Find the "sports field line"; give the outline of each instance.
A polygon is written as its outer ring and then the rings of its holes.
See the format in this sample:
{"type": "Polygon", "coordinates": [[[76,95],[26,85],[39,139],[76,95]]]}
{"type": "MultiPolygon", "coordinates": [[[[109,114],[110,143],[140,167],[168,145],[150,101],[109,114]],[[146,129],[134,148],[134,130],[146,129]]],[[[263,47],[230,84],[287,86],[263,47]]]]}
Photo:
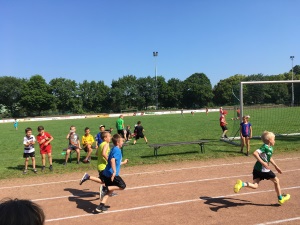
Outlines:
{"type": "MultiPolygon", "coordinates": [[[[203,166],[195,167],[190,167],[174,169],[162,170],[152,171],[136,173],[126,174],[122,174],[122,177],[129,176],[141,175],[148,174],[152,174],[166,172],[173,172],[187,170],[199,169],[206,168],[218,167],[229,166],[233,166],[247,164],[252,164],[256,163],[253,161],[248,162],[233,163],[225,164],[220,164],[203,166]]],[[[28,187],[40,186],[54,184],[66,183],[73,182],[79,182],[79,178],[75,180],[68,180],[52,182],[40,183],[36,184],[22,185],[14,186],[0,187],[0,190],[5,189],[19,188],[28,187]]],[[[294,158],[290,158],[276,159],[276,161],[281,161],[296,160],[300,159],[300,157],[296,157],[294,158]]]]}
{"type": "MultiPolygon", "coordinates": [[[[156,184],[144,186],[140,186],[128,188],[125,189],[125,191],[139,189],[150,188],[164,186],[176,185],[180,184],[184,184],[200,182],[204,182],[217,180],[228,179],[239,178],[243,177],[252,176],[251,174],[246,174],[248,175],[239,175],[223,177],[211,178],[197,180],[193,180],[177,182],[164,183],[160,184],[156,184]]],[[[95,194],[95,192],[87,192],[87,193],[76,195],[68,195],[53,197],[37,199],[32,199],[32,201],[41,201],[58,199],[67,198],[77,197],[81,197],[93,194],[95,194]]],[[[299,171],[300,169],[296,169],[294,170],[288,170],[283,172],[292,172],[299,171]]]]}
{"type": "MultiPolygon", "coordinates": [[[[84,214],[73,216],[64,217],[58,218],[48,219],[44,222],[51,222],[78,218],[90,216],[101,215],[130,211],[153,208],[157,207],[173,205],[189,203],[199,201],[205,201],[211,199],[226,198],[236,196],[248,195],[265,193],[270,192],[274,192],[274,188],[269,190],[262,191],[246,192],[248,193],[233,194],[221,196],[212,197],[203,199],[198,198],[196,199],[185,200],[181,201],[169,202],[151,205],[128,208],[117,210],[108,211],[102,214],[84,214]]],[[[282,188],[282,190],[299,189],[300,187],[300,186],[296,186],[294,187],[282,188]]]]}
{"type": "Polygon", "coordinates": [[[282,223],[289,222],[297,220],[300,220],[300,217],[293,217],[295,218],[291,218],[280,220],[267,222],[258,224],[256,225],[264,225],[277,224],[282,223]]]}

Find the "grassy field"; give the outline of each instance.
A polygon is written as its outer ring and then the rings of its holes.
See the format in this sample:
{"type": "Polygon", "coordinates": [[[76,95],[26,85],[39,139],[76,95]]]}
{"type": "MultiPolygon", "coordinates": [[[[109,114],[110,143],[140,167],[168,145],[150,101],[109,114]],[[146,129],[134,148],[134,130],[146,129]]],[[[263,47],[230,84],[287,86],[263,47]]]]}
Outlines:
{"type": "MultiPolygon", "coordinates": [[[[124,157],[130,160],[129,166],[173,162],[178,162],[186,160],[202,160],[215,158],[234,157],[242,155],[239,152],[240,148],[220,141],[221,131],[219,124],[219,112],[207,114],[203,113],[197,113],[193,116],[185,113],[183,117],[180,114],[172,115],[125,117],[125,124],[133,127],[137,120],[141,120],[145,130],[149,143],[164,143],[178,141],[191,141],[200,139],[204,139],[210,142],[205,145],[205,154],[199,153],[200,147],[197,145],[190,145],[170,147],[162,147],[158,152],[159,156],[156,159],[153,155],[153,148],[151,148],[142,140],[138,140],[137,145],[131,145],[132,141],[124,149],[124,157]]],[[[1,156],[0,161],[0,179],[16,177],[38,176],[50,174],[48,170],[43,174],[40,172],[41,164],[41,159],[38,144],[35,145],[37,167],[39,171],[37,175],[30,172],[26,175],[22,175],[22,171],[24,167],[23,150],[23,146],[22,141],[25,134],[24,131],[26,127],[31,127],[36,135],[38,126],[43,125],[46,131],[50,133],[55,138],[52,143],[53,151],[53,161],[54,173],[60,174],[75,171],[85,171],[91,169],[96,169],[97,160],[93,153],[93,159],[91,164],[75,164],[75,160],[70,164],[63,166],[64,158],[62,154],[62,149],[67,147],[68,143],[65,137],[69,131],[70,125],[75,125],[80,138],[84,133],[84,128],[89,127],[93,135],[99,132],[99,124],[104,124],[107,128],[111,127],[115,128],[115,124],[116,118],[86,118],[88,119],[74,120],[31,122],[20,122],[18,131],[14,130],[13,124],[1,124],[0,135],[1,156]]],[[[275,147],[276,152],[296,151],[300,150],[300,137],[292,137],[278,138],[275,147]]],[[[228,127],[231,131],[235,133],[236,125],[230,119],[234,113],[232,110],[227,117],[228,127]]],[[[252,151],[261,145],[261,140],[251,140],[252,151]]],[[[80,151],[83,159],[85,155],[84,151],[80,151]]],[[[259,124],[253,123],[254,130],[259,124]]],[[[268,127],[263,127],[263,130],[268,129],[268,127]]]]}

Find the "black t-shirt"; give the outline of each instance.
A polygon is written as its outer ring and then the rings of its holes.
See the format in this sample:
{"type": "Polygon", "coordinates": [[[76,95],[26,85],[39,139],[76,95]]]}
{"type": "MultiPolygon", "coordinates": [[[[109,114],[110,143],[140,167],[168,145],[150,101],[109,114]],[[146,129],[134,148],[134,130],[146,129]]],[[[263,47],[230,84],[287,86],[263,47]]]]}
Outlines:
{"type": "Polygon", "coordinates": [[[137,134],[138,135],[143,134],[143,126],[137,126],[136,125],[135,130],[137,134]]]}

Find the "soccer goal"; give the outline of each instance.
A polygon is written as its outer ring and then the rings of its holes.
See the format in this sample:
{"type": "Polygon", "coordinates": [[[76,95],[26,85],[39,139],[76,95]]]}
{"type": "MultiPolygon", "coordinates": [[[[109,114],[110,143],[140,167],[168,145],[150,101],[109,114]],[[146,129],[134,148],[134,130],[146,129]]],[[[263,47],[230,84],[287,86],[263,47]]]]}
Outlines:
{"type": "Polygon", "coordinates": [[[282,80],[280,81],[249,81],[241,82],[238,90],[232,91],[234,100],[233,112],[229,116],[233,120],[232,125],[232,130],[227,141],[233,144],[240,145],[240,134],[239,130],[240,124],[244,115],[249,115],[250,117],[249,121],[252,125],[253,131],[253,138],[260,138],[261,134],[266,130],[271,131],[277,136],[289,136],[300,135],[300,124],[299,120],[300,112],[300,80],[286,81],[288,80],[282,80]]]}

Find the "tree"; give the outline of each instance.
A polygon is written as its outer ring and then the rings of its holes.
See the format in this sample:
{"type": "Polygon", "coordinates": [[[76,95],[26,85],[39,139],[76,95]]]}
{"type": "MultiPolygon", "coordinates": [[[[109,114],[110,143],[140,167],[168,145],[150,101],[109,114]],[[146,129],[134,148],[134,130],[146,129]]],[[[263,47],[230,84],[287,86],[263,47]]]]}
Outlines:
{"type": "Polygon", "coordinates": [[[98,81],[97,83],[94,81],[89,82],[85,80],[82,84],[79,84],[80,93],[79,94],[81,98],[83,106],[83,110],[87,112],[99,112],[108,111],[109,107],[107,104],[108,95],[109,91],[109,87],[105,85],[103,81],[98,81]]]}
{"type": "Polygon", "coordinates": [[[214,86],[213,91],[214,96],[213,98],[213,102],[217,105],[221,106],[222,105],[232,105],[238,101],[239,97],[239,85],[242,80],[246,78],[245,77],[244,75],[237,74],[235,75],[230,77],[223,80],[221,80],[214,86]]]}
{"type": "Polygon", "coordinates": [[[54,98],[50,91],[50,87],[46,82],[42,76],[38,75],[33,75],[29,80],[24,86],[22,92],[22,96],[20,102],[21,106],[25,108],[28,115],[34,115],[34,111],[35,112],[39,115],[41,115],[42,111],[48,110],[52,108],[54,103],[54,98]]]}
{"type": "Polygon", "coordinates": [[[193,108],[204,107],[209,104],[212,100],[213,96],[211,83],[207,76],[203,73],[195,73],[189,77],[184,81],[183,102],[184,106],[188,108],[193,108]]]}
{"type": "Polygon", "coordinates": [[[123,77],[116,81],[113,80],[111,86],[110,94],[111,98],[111,107],[113,111],[118,112],[125,109],[129,109],[137,107],[138,95],[138,89],[137,78],[133,75],[126,75],[128,76],[123,76],[123,77]]]}
{"type": "Polygon", "coordinates": [[[165,88],[162,91],[162,100],[161,100],[163,107],[170,108],[178,108],[182,107],[183,87],[183,82],[178,79],[174,78],[171,78],[167,83],[165,88]]]}
{"type": "Polygon", "coordinates": [[[18,116],[19,106],[19,102],[21,98],[22,94],[22,90],[24,85],[26,82],[26,80],[8,76],[3,76],[5,77],[0,77],[0,104],[4,105],[11,115],[12,116],[14,117],[18,116]]]}
{"type": "Polygon", "coordinates": [[[73,80],[62,78],[56,78],[54,79],[53,79],[49,82],[50,86],[50,91],[54,97],[54,101],[57,109],[63,113],[70,112],[75,113],[82,112],[82,104],[78,96],[79,91],[78,88],[78,84],[73,80]]]}
{"type": "Polygon", "coordinates": [[[156,105],[156,85],[155,78],[153,78],[149,76],[145,77],[147,78],[140,78],[137,80],[138,86],[138,105],[140,109],[144,109],[148,107],[148,106],[152,106],[156,105]]]}

